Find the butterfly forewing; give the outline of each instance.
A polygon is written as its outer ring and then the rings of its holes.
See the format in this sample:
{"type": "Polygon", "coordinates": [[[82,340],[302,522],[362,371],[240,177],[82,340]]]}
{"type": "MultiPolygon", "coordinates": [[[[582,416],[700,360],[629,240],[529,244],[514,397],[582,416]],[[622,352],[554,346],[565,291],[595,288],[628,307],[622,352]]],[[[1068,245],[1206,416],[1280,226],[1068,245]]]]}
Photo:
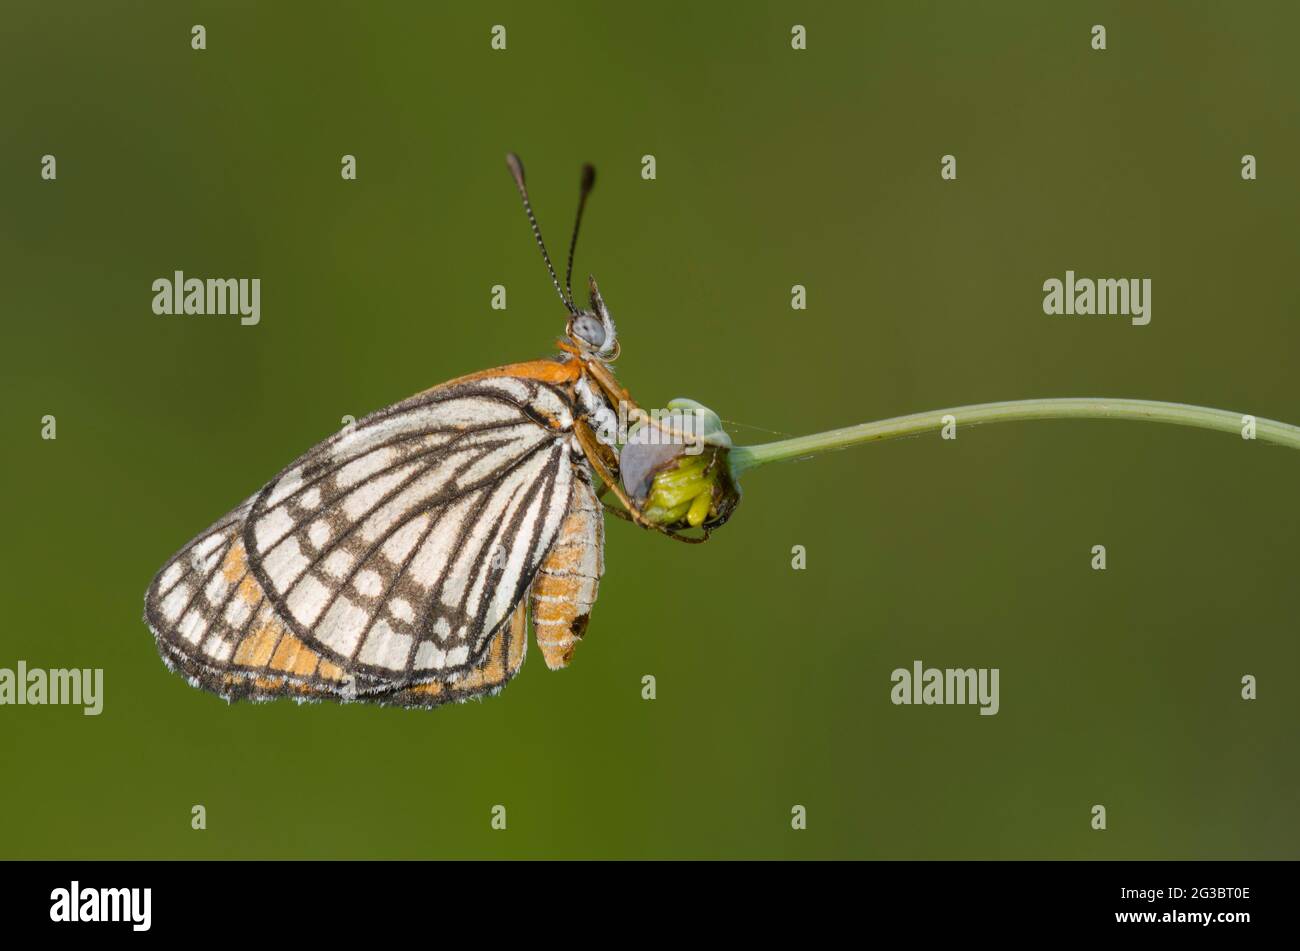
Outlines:
{"type": "MultiPolygon", "coordinates": [[[[565,392],[547,381],[488,374],[432,390],[373,415],[315,447],[250,499],[188,545],[165,566],[148,591],[146,615],[167,661],[208,686],[215,676],[262,677],[267,691],[283,678],[284,690],[377,693],[397,691],[422,683],[451,682],[474,674],[491,686],[483,670],[493,649],[493,636],[509,626],[541,562],[553,544],[570,504],[575,470],[568,445],[573,412],[565,392]]],[[[430,696],[401,702],[437,702],[430,696]]]]}

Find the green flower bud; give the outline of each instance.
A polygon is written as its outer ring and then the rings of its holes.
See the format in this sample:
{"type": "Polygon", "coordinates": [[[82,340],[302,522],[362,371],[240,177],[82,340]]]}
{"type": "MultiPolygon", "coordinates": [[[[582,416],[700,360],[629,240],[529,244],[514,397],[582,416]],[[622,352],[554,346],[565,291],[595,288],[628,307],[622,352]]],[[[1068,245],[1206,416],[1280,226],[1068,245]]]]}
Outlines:
{"type": "Polygon", "coordinates": [[[693,400],[679,399],[668,403],[668,412],[652,414],[651,419],[633,426],[620,453],[621,480],[627,493],[642,506],[642,513],[652,523],[677,530],[688,528],[713,529],[725,523],[740,500],[740,489],[731,477],[728,457],[732,444],[717,414],[693,400]]]}

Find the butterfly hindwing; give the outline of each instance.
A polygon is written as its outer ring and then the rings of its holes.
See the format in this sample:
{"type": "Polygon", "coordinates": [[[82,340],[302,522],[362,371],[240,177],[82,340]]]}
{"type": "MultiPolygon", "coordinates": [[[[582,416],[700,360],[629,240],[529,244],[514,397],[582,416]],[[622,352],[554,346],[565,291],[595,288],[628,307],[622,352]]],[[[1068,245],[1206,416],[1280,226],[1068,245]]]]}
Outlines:
{"type": "Polygon", "coordinates": [[[435,680],[385,692],[374,698],[377,702],[408,707],[437,705],[496,693],[518,672],[526,655],[527,637],[526,604],[522,599],[509,618],[501,623],[475,667],[446,680],[435,680]]]}
{"type": "Polygon", "coordinates": [[[556,537],[570,503],[575,470],[569,439],[573,412],[564,390],[543,380],[486,374],[436,388],[365,419],[307,452],[253,497],[184,548],[160,572],[147,594],[146,616],[167,662],[217,693],[391,695],[387,702],[436,703],[464,694],[467,687],[438,694],[432,685],[462,683],[509,679],[510,633],[525,593],[556,537]],[[403,700],[397,693],[430,684],[403,700]],[[495,667],[491,655],[504,651],[495,667]]]}
{"type": "Polygon", "coordinates": [[[324,700],[355,701],[406,707],[426,707],[496,693],[520,670],[526,649],[525,603],[521,601],[509,619],[500,625],[475,666],[435,681],[397,688],[390,682],[346,674],[289,632],[273,618],[260,630],[246,634],[235,646],[231,662],[213,663],[209,657],[189,655],[160,640],[160,646],[168,666],[186,676],[191,683],[231,700],[264,701],[288,697],[303,702],[324,700]]]}
{"type": "Polygon", "coordinates": [[[353,688],[356,680],[339,667],[307,651],[299,656],[290,634],[249,569],[241,532],[253,500],[249,500],[187,545],[164,566],[147,592],[145,616],[165,662],[203,687],[230,697],[242,692],[230,688],[253,676],[276,670],[303,688],[345,692],[353,688]]]}

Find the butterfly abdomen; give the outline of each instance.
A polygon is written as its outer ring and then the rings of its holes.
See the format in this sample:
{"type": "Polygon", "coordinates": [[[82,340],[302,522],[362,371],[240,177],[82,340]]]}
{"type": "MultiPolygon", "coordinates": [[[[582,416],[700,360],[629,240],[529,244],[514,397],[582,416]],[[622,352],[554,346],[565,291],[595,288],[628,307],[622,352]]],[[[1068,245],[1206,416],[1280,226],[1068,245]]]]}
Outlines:
{"type": "Polygon", "coordinates": [[[537,645],[550,669],[559,669],[567,666],[586,630],[590,614],[597,596],[598,581],[603,572],[603,510],[588,481],[583,478],[574,478],[571,506],[555,543],[540,567],[531,589],[531,607],[537,645]]]}

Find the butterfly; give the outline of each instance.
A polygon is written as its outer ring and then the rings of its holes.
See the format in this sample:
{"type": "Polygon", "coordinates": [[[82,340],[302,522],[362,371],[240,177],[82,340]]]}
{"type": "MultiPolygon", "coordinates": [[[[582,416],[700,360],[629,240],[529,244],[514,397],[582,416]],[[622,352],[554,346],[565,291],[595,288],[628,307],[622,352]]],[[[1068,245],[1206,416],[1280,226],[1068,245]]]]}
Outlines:
{"type": "Polygon", "coordinates": [[[497,693],[524,663],[529,615],[543,659],[551,670],[567,666],[586,628],[603,571],[604,511],[686,541],[702,541],[649,521],[619,480],[618,408],[628,420],[646,417],[609,368],[620,351],[614,322],[593,277],[588,279],[590,308],[579,310],[572,294],[573,259],[585,203],[595,181],[594,167],[584,165],[565,281],[561,286],[531,207],[521,161],[513,153],[506,158],[549,276],[568,312],[565,338],[552,358],[503,366],[455,379],[372,414],[310,449],[239,506],[185,545],[160,569],[146,592],[144,617],[166,666],[226,700],[324,699],[422,707],[497,693]],[[611,489],[623,508],[601,501],[611,489]]]}

